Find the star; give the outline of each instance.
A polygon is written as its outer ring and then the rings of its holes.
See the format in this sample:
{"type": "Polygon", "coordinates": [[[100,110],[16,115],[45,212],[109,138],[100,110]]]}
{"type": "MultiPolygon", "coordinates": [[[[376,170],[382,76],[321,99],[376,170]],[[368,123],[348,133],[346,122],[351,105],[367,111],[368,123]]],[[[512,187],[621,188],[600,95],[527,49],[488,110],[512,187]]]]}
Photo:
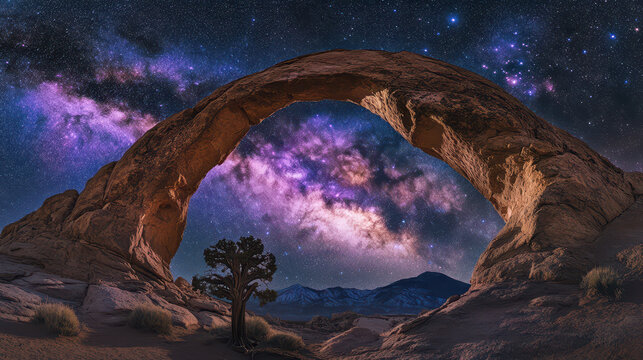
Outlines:
{"type": "MultiPolygon", "coordinates": [[[[302,7],[282,2],[258,2],[254,7],[202,7],[191,1],[150,10],[134,4],[125,8],[117,1],[92,10],[69,1],[76,11],[64,12],[60,1],[40,2],[37,17],[22,7],[14,7],[3,24],[4,41],[0,41],[0,118],[0,127],[6,135],[0,153],[0,227],[23,217],[32,202],[52,196],[51,189],[80,189],[102,165],[119,159],[144,132],[169,116],[192,106],[224,84],[291,58],[332,48],[368,48],[392,51],[414,51],[481,74],[555,125],[568,129],[625,171],[643,171],[639,157],[643,146],[636,136],[643,131],[638,95],[641,89],[638,47],[638,20],[624,24],[620,14],[631,12],[625,1],[611,4],[610,16],[593,16],[605,10],[603,3],[517,1],[508,7],[499,1],[460,4],[409,2],[408,9],[371,7],[364,1],[302,7]],[[475,24],[465,19],[466,14],[475,14],[475,24]]],[[[410,145],[382,119],[352,104],[328,102],[292,104],[253,128],[224,162],[210,171],[191,200],[183,242],[171,264],[174,275],[188,278],[205,268],[201,260],[203,248],[222,237],[234,239],[242,235],[262,236],[267,249],[277,255],[279,270],[273,282],[278,289],[299,280],[313,287],[348,286],[375,287],[431,269],[467,281],[479,256],[504,224],[490,203],[449,167],[410,145]]]]}

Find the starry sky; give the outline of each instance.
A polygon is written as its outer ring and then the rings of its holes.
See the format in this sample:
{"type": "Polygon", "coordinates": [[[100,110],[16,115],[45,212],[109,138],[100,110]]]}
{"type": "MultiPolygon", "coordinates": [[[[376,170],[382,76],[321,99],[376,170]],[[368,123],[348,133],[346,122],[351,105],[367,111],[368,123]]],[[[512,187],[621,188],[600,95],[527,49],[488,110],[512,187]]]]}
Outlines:
{"type": "MultiPolygon", "coordinates": [[[[643,171],[643,89],[641,71],[643,56],[639,27],[643,9],[641,1],[471,1],[180,1],[1,1],[0,11],[0,227],[14,221],[40,206],[44,198],[71,188],[79,189],[104,163],[116,160],[150,127],[174,113],[191,106],[223,84],[292,57],[335,48],[409,51],[437,58],[474,71],[502,86],[542,117],[578,137],[626,171],[643,171]]],[[[263,239],[268,250],[276,255],[279,269],[272,286],[280,288],[296,283],[317,288],[336,286],[371,288],[426,271],[438,271],[467,282],[477,258],[504,223],[491,206],[465,179],[441,162],[410,146],[381,119],[355,105],[329,101],[317,103],[302,103],[283,109],[252,130],[225,162],[210,172],[192,199],[184,239],[170,267],[174,275],[188,278],[205,269],[201,251],[222,237],[233,239],[250,233],[263,239]]]]}

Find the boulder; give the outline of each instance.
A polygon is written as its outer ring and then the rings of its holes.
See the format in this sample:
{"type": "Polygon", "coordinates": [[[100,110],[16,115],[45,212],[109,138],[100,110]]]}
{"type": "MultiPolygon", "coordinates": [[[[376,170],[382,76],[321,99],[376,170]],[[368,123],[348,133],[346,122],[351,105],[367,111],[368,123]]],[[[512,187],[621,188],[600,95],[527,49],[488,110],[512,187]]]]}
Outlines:
{"type": "Polygon", "coordinates": [[[212,312],[223,315],[229,314],[230,310],[228,304],[222,301],[203,296],[195,297],[189,299],[188,304],[192,307],[198,310],[202,310],[212,312]]]}
{"type": "Polygon", "coordinates": [[[216,328],[214,327],[224,326],[230,323],[230,319],[228,317],[227,319],[218,314],[206,311],[199,311],[196,315],[199,325],[207,329],[216,328]]]}
{"type": "Polygon", "coordinates": [[[186,328],[190,328],[198,325],[198,320],[189,310],[181,306],[173,304],[169,302],[160,296],[154,293],[134,292],[121,289],[119,287],[107,285],[90,285],[82,305],[81,311],[90,318],[99,322],[112,325],[121,325],[125,323],[130,312],[137,306],[143,304],[149,304],[158,306],[171,312],[173,324],[179,326],[186,328]]]}
{"type": "Polygon", "coordinates": [[[16,279],[31,275],[33,273],[39,270],[39,268],[35,266],[30,265],[17,262],[5,256],[0,255],[0,281],[10,282],[16,279]]]}
{"type": "Polygon", "coordinates": [[[192,328],[199,325],[199,321],[192,312],[183,307],[176,305],[168,303],[158,304],[158,305],[171,312],[172,316],[173,325],[179,326],[185,328],[192,328]]]}
{"type": "Polygon", "coordinates": [[[153,293],[148,295],[153,304],[158,306],[164,309],[169,311],[172,315],[172,319],[173,325],[179,326],[185,328],[191,328],[199,325],[199,323],[197,319],[194,314],[184,307],[177,305],[171,303],[156,294],[153,293]]]}
{"type": "Polygon", "coordinates": [[[355,349],[366,347],[373,347],[379,344],[380,337],[378,333],[367,328],[363,327],[355,327],[331,338],[323,343],[320,352],[323,354],[333,356],[343,356],[348,355],[355,349]]]}
{"type": "Polygon", "coordinates": [[[185,279],[181,277],[178,277],[174,282],[176,286],[182,289],[187,290],[191,290],[192,288],[191,284],[185,279]]]}
{"type": "Polygon", "coordinates": [[[36,272],[31,275],[12,281],[13,284],[32,289],[40,293],[45,294],[51,297],[74,302],[80,303],[84,298],[87,290],[88,284],[84,282],[72,279],[65,278],[42,272],[36,272]]]}
{"type": "Polygon", "coordinates": [[[114,325],[121,325],[125,323],[129,314],[137,305],[144,304],[154,304],[145,293],[137,293],[119,289],[118,287],[106,285],[90,285],[80,311],[90,318],[99,322],[114,325]]]}
{"type": "Polygon", "coordinates": [[[39,305],[43,302],[43,297],[32,292],[26,291],[15,285],[10,284],[0,283],[0,319],[23,321],[29,321],[34,314],[37,307],[39,305]]]}

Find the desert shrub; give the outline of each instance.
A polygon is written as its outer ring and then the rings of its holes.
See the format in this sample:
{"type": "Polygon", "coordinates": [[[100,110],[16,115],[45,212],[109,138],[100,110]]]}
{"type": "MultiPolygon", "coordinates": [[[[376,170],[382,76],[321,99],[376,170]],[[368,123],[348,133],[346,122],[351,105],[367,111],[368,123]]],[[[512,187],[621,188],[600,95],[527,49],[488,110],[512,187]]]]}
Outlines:
{"type": "Polygon", "coordinates": [[[275,331],[270,334],[266,343],[267,346],[286,350],[297,350],[303,348],[305,345],[301,337],[297,335],[291,333],[283,332],[279,332],[275,331]]]}
{"type": "Polygon", "coordinates": [[[43,304],[38,307],[34,316],[33,319],[36,323],[44,324],[48,330],[58,335],[69,336],[76,336],[80,331],[80,323],[76,315],[72,309],[63,304],[43,304]]]}
{"type": "Polygon", "coordinates": [[[331,324],[331,320],[327,317],[319,315],[317,315],[313,317],[305,324],[312,329],[323,330],[331,330],[333,329],[333,325],[331,324]]]}
{"type": "Polygon", "coordinates": [[[269,334],[272,330],[270,326],[264,318],[257,316],[251,316],[246,319],[246,328],[247,336],[251,339],[258,341],[263,341],[267,339],[269,334]]]}
{"type": "Polygon", "coordinates": [[[344,331],[353,328],[353,325],[356,319],[360,317],[360,315],[354,312],[350,311],[339,313],[333,313],[331,316],[331,322],[337,331],[344,331]]]}
{"type": "Polygon", "coordinates": [[[352,311],[346,311],[344,312],[331,314],[331,320],[335,321],[338,320],[343,320],[347,319],[352,320],[356,319],[360,317],[360,315],[352,311]]]}
{"type": "Polygon", "coordinates": [[[157,306],[146,304],[136,306],[129,315],[128,324],[133,328],[150,330],[160,334],[170,334],[172,327],[172,318],[170,312],[157,306]]]}
{"type": "Polygon", "coordinates": [[[219,325],[214,327],[210,330],[210,334],[217,338],[229,338],[231,335],[231,327],[228,323],[227,325],[219,325]]]}
{"type": "Polygon", "coordinates": [[[588,272],[583,278],[581,283],[581,287],[586,290],[587,294],[592,295],[602,295],[614,299],[619,299],[622,295],[622,283],[617,272],[613,269],[609,267],[596,267],[588,272]]]}

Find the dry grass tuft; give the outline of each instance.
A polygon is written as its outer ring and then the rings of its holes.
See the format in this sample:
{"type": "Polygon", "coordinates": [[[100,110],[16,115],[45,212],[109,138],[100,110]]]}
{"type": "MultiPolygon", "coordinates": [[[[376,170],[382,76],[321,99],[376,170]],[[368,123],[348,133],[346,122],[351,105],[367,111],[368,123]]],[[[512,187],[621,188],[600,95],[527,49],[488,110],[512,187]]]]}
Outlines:
{"type": "Polygon", "coordinates": [[[216,338],[229,338],[231,335],[231,327],[228,323],[227,325],[219,325],[214,327],[210,330],[210,334],[211,334],[216,338]]]}
{"type": "Polygon", "coordinates": [[[298,350],[305,347],[303,340],[300,336],[291,333],[274,331],[269,336],[265,344],[269,347],[277,348],[285,350],[292,350],[290,351],[298,350]]]}
{"type": "MultiPolygon", "coordinates": [[[[257,316],[249,316],[246,320],[246,330],[248,338],[259,343],[261,347],[275,348],[292,351],[301,349],[305,347],[303,340],[300,336],[291,333],[274,330],[263,317],[257,316]]],[[[221,325],[213,328],[210,333],[216,338],[229,338],[231,335],[231,329],[230,325],[221,325]]]]}
{"type": "Polygon", "coordinates": [[[129,315],[128,324],[133,328],[150,330],[159,334],[167,334],[171,333],[172,325],[172,318],[170,312],[157,306],[146,304],[136,306],[129,315]]]}
{"type": "Polygon", "coordinates": [[[36,323],[44,324],[48,330],[58,335],[69,336],[74,336],[80,334],[80,323],[76,315],[72,309],[63,304],[43,304],[38,307],[34,316],[33,319],[36,323]]]}
{"type": "Polygon", "coordinates": [[[596,267],[588,272],[583,278],[581,283],[581,287],[586,290],[587,295],[599,295],[606,296],[612,299],[620,299],[622,295],[622,282],[617,272],[613,269],[609,267],[596,267]]]}
{"type": "Polygon", "coordinates": [[[261,317],[257,316],[251,316],[246,319],[246,329],[247,335],[250,339],[261,342],[266,340],[272,331],[272,329],[265,319],[261,317]]]}

